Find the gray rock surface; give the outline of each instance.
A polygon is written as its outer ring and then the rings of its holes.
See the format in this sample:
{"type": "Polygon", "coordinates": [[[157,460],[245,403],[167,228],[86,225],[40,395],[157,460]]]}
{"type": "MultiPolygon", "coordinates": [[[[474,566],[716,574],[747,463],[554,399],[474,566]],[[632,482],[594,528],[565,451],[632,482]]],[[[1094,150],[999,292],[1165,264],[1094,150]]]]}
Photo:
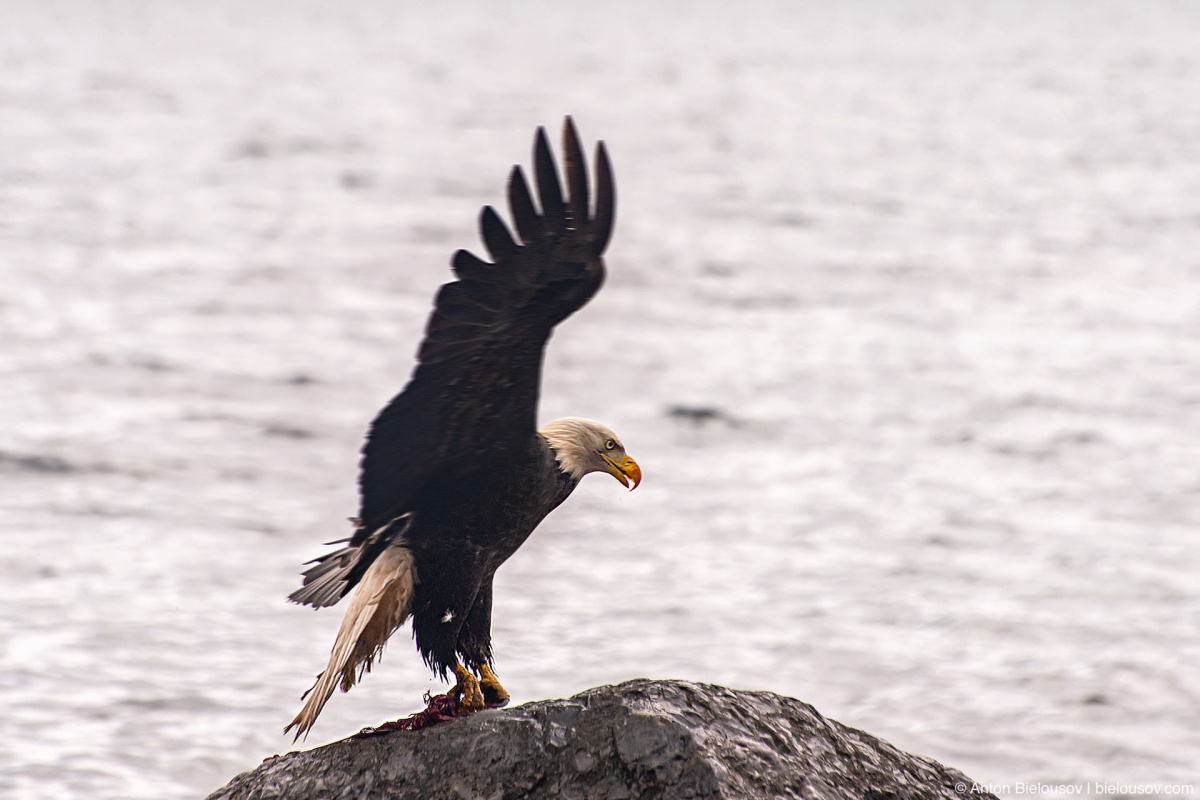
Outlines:
{"type": "Polygon", "coordinates": [[[207,800],[422,798],[432,800],[443,798],[557,798],[585,800],[636,798],[811,798],[882,799],[994,797],[969,790],[973,781],[954,769],[901,751],[875,737],[824,718],[811,705],[767,692],[748,692],[689,682],[636,680],[613,686],[598,687],[568,699],[533,702],[513,709],[488,711],[416,732],[400,731],[376,737],[343,740],[317,749],[271,758],[210,796],[207,800]]]}

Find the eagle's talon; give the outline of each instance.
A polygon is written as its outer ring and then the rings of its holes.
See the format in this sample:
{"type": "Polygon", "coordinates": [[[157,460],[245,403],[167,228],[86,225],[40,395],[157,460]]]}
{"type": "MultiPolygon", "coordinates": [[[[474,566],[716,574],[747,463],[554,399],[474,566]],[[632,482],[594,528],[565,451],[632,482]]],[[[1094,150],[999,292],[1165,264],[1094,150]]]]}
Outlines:
{"type": "Polygon", "coordinates": [[[479,680],[461,665],[456,665],[454,669],[458,682],[450,693],[457,697],[460,711],[468,713],[473,713],[487,708],[479,680]]]}
{"type": "Polygon", "coordinates": [[[503,708],[509,704],[511,698],[502,686],[485,686],[481,684],[481,689],[486,708],[491,709],[503,708]]]}
{"type": "Polygon", "coordinates": [[[482,664],[478,669],[480,677],[479,681],[484,700],[487,708],[501,708],[507,705],[511,699],[509,694],[500,683],[488,664],[482,664]]]}

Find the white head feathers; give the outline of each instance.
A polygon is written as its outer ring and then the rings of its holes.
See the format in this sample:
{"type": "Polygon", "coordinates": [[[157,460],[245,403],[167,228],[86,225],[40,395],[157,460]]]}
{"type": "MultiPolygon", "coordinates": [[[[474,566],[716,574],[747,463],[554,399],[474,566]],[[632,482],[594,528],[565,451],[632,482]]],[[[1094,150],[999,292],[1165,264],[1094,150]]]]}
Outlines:
{"type": "Polygon", "coordinates": [[[624,484],[628,485],[628,479],[633,479],[635,485],[640,479],[640,471],[632,459],[628,457],[623,446],[613,431],[599,422],[582,418],[568,417],[549,422],[538,431],[548,440],[562,471],[579,480],[588,473],[602,471],[611,474],[624,484]]]}

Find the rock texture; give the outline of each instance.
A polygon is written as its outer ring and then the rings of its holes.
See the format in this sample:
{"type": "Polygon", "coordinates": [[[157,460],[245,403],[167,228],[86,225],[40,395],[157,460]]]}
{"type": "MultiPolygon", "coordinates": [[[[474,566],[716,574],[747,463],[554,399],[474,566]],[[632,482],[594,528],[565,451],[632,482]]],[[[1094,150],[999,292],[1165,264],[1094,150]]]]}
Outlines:
{"type": "Polygon", "coordinates": [[[319,800],[394,798],[451,799],[556,798],[586,800],[650,798],[831,799],[987,798],[993,795],[970,791],[971,779],[932,760],[909,755],[870,735],[826,719],[807,703],[765,692],[747,692],[688,682],[638,680],[590,690],[569,699],[534,702],[512,709],[483,712],[417,732],[399,731],[376,737],[345,740],[312,750],[271,758],[210,796],[208,800],[319,800]]]}

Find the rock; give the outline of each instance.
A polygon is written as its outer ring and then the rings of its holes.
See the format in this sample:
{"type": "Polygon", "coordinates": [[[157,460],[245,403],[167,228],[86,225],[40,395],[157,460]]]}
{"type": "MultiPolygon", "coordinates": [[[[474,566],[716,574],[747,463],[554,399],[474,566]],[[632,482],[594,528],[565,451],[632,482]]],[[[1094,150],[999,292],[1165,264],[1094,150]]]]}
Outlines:
{"type": "Polygon", "coordinates": [[[909,755],[872,736],[824,718],[811,705],[767,692],[736,691],[717,686],[676,681],[637,680],[593,689],[566,700],[537,701],[513,709],[486,711],[419,731],[398,731],[382,736],[345,740],[312,750],[273,757],[210,796],[207,800],[315,800],[419,798],[426,800],[504,800],[512,798],[591,800],[717,798],[744,800],[787,798],[878,800],[995,798],[972,788],[973,782],[961,773],[929,759],[909,755]]]}

